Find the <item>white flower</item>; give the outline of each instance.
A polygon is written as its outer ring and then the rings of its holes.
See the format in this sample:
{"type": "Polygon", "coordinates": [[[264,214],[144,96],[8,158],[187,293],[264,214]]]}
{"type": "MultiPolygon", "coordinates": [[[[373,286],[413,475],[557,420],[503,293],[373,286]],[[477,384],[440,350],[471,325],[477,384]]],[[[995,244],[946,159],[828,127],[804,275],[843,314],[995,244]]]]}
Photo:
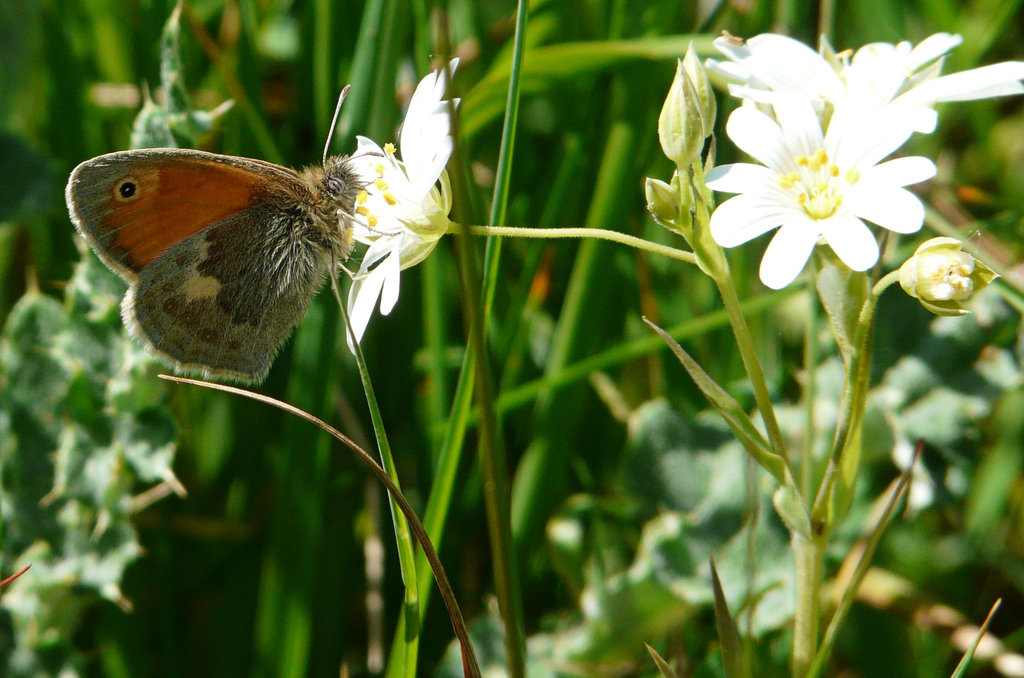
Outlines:
{"type": "Polygon", "coordinates": [[[1024,93],[1024,62],[1004,62],[940,77],[945,54],[962,42],[960,35],[938,33],[913,46],[908,42],[867,44],[850,57],[848,53],[836,54],[827,43],[823,45],[823,56],[798,41],[781,35],[763,34],[744,42],[726,37],[716,39],[715,45],[730,60],[724,63],[708,59],[707,69],[729,78],[731,94],[763,103],[773,104],[779,97],[799,95],[814,103],[816,110],[822,112],[827,104],[836,105],[854,101],[860,108],[903,109],[900,114],[909,119],[915,132],[934,131],[936,118],[933,108],[937,102],[970,100],[1024,93]]]}
{"type": "Polygon", "coordinates": [[[742,163],[718,167],[709,172],[706,184],[714,190],[740,194],[722,203],[712,214],[710,226],[712,237],[723,247],[734,247],[778,227],[759,268],[762,282],[777,290],[792,282],[803,268],[815,245],[822,239],[848,267],[859,272],[868,269],[878,260],[878,245],[865,219],[897,233],[915,233],[923,224],[924,209],[919,199],[902,187],[929,178],[935,174],[935,165],[925,157],[905,157],[877,164],[905,141],[910,132],[905,124],[886,125],[888,116],[837,108],[824,135],[812,106],[806,99],[791,97],[775,102],[776,121],[751,104],[737,109],[729,118],[726,131],[735,144],[764,165],[742,163]]]}
{"type": "MultiPolygon", "coordinates": [[[[410,101],[399,139],[401,160],[396,158],[394,146],[386,143],[383,149],[370,139],[358,136],[358,147],[353,159],[365,187],[358,197],[356,208],[358,219],[353,226],[353,239],[369,246],[353,279],[347,302],[348,311],[357,342],[361,339],[379,299],[379,310],[384,316],[391,312],[399,296],[401,270],[417,264],[427,256],[449,227],[448,213],[451,207],[451,191],[445,168],[454,146],[450,135],[449,102],[443,99],[447,83],[444,71],[430,73],[418,85],[410,101]]],[[[453,74],[459,60],[451,60],[450,70],[453,74]]]]}

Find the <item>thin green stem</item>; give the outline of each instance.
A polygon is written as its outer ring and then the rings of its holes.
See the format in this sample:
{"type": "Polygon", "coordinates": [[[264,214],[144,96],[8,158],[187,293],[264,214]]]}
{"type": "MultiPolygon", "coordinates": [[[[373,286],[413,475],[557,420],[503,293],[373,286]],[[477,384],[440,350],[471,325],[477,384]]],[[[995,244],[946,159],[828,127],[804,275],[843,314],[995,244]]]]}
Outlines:
{"type": "Polygon", "coordinates": [[[803,442],[799,471],[801,491],[804,497],[812,496],[813,468],[813,452],[816,441],[816,371],[818,360],[818,322],[820,315],[820,307],[816,295],[808,295],[808,315],[804,339],[804,349],[803,360],[806,377],[803,396],[804,400],[804,424],[805,438],[803,442]]]}
{"type": "MultiPolygon", "coordinates": [[[[799,488],[793,475],[792,464],[774,410],[762,368],[759,361],[752,336],[741,306],[723,249],[714,240],[710,232],[710,211],[712,204],[708,189],[704,184],[701,164],[697,162],[683,174],[688,177],[688,188],[696,203],[693,213],[693,227],[692,242],[695,254],[700,258],[701,268],[709,273],[717,287],[728,315],[744,367],[751,385],[756,404],[765,426],[772,449],[785,463],[786,475],[793,491],[799,493],[799,488]]],[[[682,191],[687,189],[686,185],[681,185],[682,191]]]]}
{"type": "Polygon", "coordinates": [[[899,270],[897,269],[887,274],[878,281],[872,288],[872,295],[876,298],[880,297],[884,290],[899,280],[899,270]]]}
{"type": "MultiPolygon", "coordinates": [[[[419,635],[419,597],[417,583],[414,546],[408,522],[401,510],[394,495],[388,494],[398,551],[400,567],[405,593],[403,616],[406,622],[404,665],[405,675],[412,678],[416,675],[419,635]]],[[[383,468],[396,487],[400,488],[399,478],[370,376],[360,346],[352,331],[345,303],[341,297],[335,276],[331,276],[331,288],[342,314],[348,335],[351,342],[367,402],[383,468]]]]}
{"type": "MultiPolygon", "coordinates": [[[[464,286],[469,293],[464,295],[470,338],[477,350],[473,351],[473,370],[476,374],[476,390],[481,409],[479,454],[484,484],[484,496],[488,519],[496,590],[500,614],[504,624],[508,673],[513,678],[525,677],[525,633],[517,564],[511,532],[511,508],[507,466],[500,433],[501,423],[495,407],[488,355],[487,329],[497,287],[502,242],[500,237],[490,237],[486,243],[481,293],[477,296],[470,242],[459,238],[456,247],[464,286]]],[[[525,48],[529,8],[529,0],[518,0],[510,77],[494,188],[489,219],[492,224],[502,224],[506,217],[514,153],[520,96],[520,75],[525,48]]]]}
{"type": "Polygon", "coordinates": [[[715,277],[715,281],[730,319],[730,323],[750,382],[758,409],[764,422],[773,451],[785,461],[788,470],[791,474],[791,464],[782,433],[776,417],[762,368],[756,354],[755,345],[741,307],[738,296],[730,278],[715,277]]]}
{"type": "Polygon", "coordinates": [[[560,228],[536,228],[493,226],[464,226],[452,223],[449,231],[456,233],[465,231],[475,235],[551,239],[578,238],[591,238],[612,241],[646,251],[665,256],[692,264],[697,263],[693,253],[652,242],[620,232],[597,228],[580,227],[560,228]]]}

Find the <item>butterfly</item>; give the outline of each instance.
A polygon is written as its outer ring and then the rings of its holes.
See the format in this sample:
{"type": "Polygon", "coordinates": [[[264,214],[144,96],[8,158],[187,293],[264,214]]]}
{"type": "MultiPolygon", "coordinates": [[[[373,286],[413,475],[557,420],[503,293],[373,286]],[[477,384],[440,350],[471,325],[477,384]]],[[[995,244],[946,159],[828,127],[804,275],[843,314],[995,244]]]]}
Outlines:
{"type": "Polygon", "coordinates": [[[75,228],[102,261],[129,284],[121,305],[122,320],[131,334],[179,371],[248,383],[260,382],[266,375],[278,349],[305,314],[311,300],[335,266],[346,259],[352,250],[352,224],[363,185],[349,157],[324,155],[323,164],[298,171],[264,161],[186,149],[160,148],[116,152],[89,159],[72,170],[66,189],[66,203],[75,228]]]}

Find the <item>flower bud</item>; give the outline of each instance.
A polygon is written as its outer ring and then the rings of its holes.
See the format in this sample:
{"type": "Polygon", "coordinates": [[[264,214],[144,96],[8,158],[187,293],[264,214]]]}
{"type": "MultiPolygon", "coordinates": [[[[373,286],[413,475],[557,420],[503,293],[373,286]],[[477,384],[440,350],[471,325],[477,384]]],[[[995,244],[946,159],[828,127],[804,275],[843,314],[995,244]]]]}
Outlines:
{"type": "Polygon", "coordinates": [[[682,62],[684,69],[694,86],[700,106],[703,126],[704,139],[711,135],[715,123],[717,107],[715,96],[705,69],[695,51],[691,42],[682,62]]]}
{"type": "Polygon", "coordinates": [[[677,193],[669,184],[657,179],[647,177],[645,181],[645,193],[648,210],[659,223],[670,224],[676,221],[679,215],[680,205],[677,193]]]}
{"type": "Polygon", "coordinates": [[[986,286],[998,276],[992,269],[966,252],[962,251],[962,243],[955,238],[937,237],[925,242],[917,248],[913,256],[904,263],[899,270],[900,284],[907,293],[918,299],[927,310],[940,316],[958,316],[968,313],[961,303],[986,286]]]}
{"type": "Polygon", "coordinates": [[[658,128],[659,139],[664,154],[680,168],[686,168],[699,157],[704,145],[704,123],[698,94],[694,84],[684,68],[682,60],[677,60],[677,70],[659,117],[658,128]]]}

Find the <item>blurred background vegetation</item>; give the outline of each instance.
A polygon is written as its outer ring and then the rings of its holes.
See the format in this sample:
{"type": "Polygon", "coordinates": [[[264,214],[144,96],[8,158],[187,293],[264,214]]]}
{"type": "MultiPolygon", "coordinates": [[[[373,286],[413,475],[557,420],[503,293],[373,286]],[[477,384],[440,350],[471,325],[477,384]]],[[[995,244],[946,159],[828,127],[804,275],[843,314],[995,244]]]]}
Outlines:
{"type": "MultiPolygon", "coordinates": [[[[61,192],[71,168],[94,155],[130,147],[133,124],[148,90],[161,103],[161,84],[182,87],[196,112],[235,102],[222,117],[194,116],[176,141],[296,166],[318,162],[339,87],[354,84],[333,149],[354,149],[354,133],[391,140],[414,82],[448,52],[463,58],[455,84],[462,97],[459,150],[448,171],[469,186],[452,216],[466,223],[486,223],[499,146],[516,12],[513,2],[191,0],[183,7],[179,65],[161,73],[161,35],[175,4],[169,0],[24,0],[0,3],[0,446],[3,577],[30,562],[34,568],[0,597],[0,674],[14,676],[321,676],[374,674],[386,661],[402,596],[384,492],[348,454],[312,427],[252,401],[155,380],[160,368],[124,337],[116,310],[124,286],[76,244],[61,192]]],[[[680,675],[720,675],[706,557],[715,554],[730,602],[763,675],[786,675],[792,559],[765,485],[641,315],[669,329],[720,383],[751,404],[714,287],[695,269],[608,243],[506,240],[490,324],[491,366],[512,488],[512,530],[528,639],[529,675],[657,675],[644,641],[674,663],[680,675]]],[[[992,627],[1004,661],[975,660],[972,671],[1011,676],[1012,652],[1024,652],[1024,398],[1020,304],[1006,285],[980,298],[968,319],[935,319],[895,289],[882,300],[875,346],[875,398],[865,426],[865,474],[826,567],[832,577],[861,535],[874,500],[899,473],[896,460],[920,437],[927,442],[908,508],[888,531],[828,669],[834,675],[948,675],[965,649],[957,629],[981,621],[997,597],[1004,601],[992,627]]],[[[823,30],[837,49],[955,32],[966,39],[947,61],[946,72],[1022,57],[1024,18],[1019,2],[889,2],[541,0],[531,6],[507,223],[528,226],[600,226],[679,246],[683,243],[650,221],[644,209],[643,177],[671,175],[656,138],[656,120],[675,67],[691,37],[703,57],[722,29],[743,37],[776,30],[814,44],[823,30]]],[[[466,340],[454,251],[448,238],[424,264],[403,274],[401,300],[389,318],[374,317],[363,344],[406,492],[421,510],[432,487],[466,340]]],[[[892,266],[935,230],[956,229],[1013,280],[1024,233],[1024,99],[1013,98],[942,106],[938,131],[913,138],[907,151],[935,158],[940,174],[919,192],[933,210],[922,234],[889,247],[892,266]]],[[[363,394],[329,294],[322,293],[260,390],[314,413],[372,448],[363,394]]],[[[502,662],[472,418],[439,550],[486,663],[502,662]]],[[[804,326],[822,319],[800,287],[770,294],[757,280],[758,245],[729,252],[775,395],[797,414],[804,326]]],[[[448,649],[451,629],[436,598],[427,612],[420,649],[420,674],[459,675],[448,649]]],[[[842,371],[824,333],[814,396],[834,404],[842,371]]],[[[721,96],[718,161],[737,159],[721,129],[734,103],[721,96]]]]}

